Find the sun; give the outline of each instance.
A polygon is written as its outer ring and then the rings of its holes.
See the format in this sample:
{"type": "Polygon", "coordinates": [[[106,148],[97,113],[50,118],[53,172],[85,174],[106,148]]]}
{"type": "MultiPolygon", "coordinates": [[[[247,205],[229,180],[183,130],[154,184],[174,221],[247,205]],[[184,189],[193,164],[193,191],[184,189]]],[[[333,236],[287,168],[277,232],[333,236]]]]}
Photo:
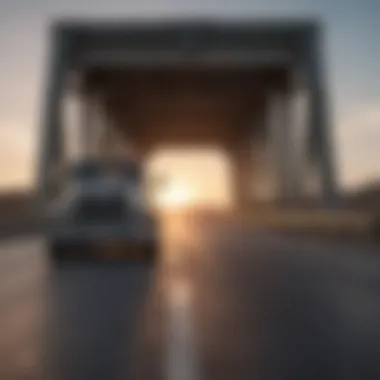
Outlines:
{"type": "Polygon", "coordinates": [[[184,183],[171,183],[166,186],[159,191],[156,198],[156,202],[158,206],[166,209],[170,208],[171,209],[183,208],[190,205],[195,202],[195,195],[193,191],[191,191],[191,187],[184,183]]]}

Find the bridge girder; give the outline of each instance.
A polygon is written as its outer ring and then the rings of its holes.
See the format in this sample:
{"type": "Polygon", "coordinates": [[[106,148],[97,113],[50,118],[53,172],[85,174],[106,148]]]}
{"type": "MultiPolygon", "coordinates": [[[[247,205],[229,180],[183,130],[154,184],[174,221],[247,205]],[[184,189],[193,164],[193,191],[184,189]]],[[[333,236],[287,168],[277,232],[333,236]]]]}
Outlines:
{"type": "MultiPolygon", "coordinates": [[[[263,134],[262,117],[258,111],[265,107],[270,94],[276,92],[286,97],[294,84],[291,79],[295,71],[301,73],[310,93],[310,117],[308,125],[309,145],[316,147],[314,157],[319,166],[324,197],[331,200],[335,195],[335,178],[331,144],[329,132],[326,98],[320,47],[320,27],[313,21],[256,21],[247,22],[224,22],[114,23],[59,22],[55,27],[53,33],[51,65],[48,81],[48,90],[43,132],[41,165],[39,169],[40,187],[43,197],[47,197],[52,179],[51,173],[62,158],[62,111],[61,102],[70,73],[81,73],[79,84],[80,90],[84,96],[98,96],[100,105],[111,123],[119,128],[124,135],[149,149],[159,142],[196,143],[211,141],[219,141],[241,150],[241,145],[248,136],[263,134]],[[179,118],[187,120],[178,128],[179,118]],[[209,70],[207,79],[201,73],[209,70]],[[197,80],[202,85],[197,87],[197,80]]],[[[240,177],[249,176],[247,171],[240,177]]]]}

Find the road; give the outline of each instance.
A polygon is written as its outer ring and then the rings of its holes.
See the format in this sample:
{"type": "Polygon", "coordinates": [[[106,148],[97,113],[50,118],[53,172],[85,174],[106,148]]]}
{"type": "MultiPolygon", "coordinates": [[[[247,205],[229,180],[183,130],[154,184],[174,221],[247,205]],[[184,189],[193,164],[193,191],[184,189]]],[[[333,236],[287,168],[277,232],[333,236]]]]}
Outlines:
{"type": "Polygon", "coordinates": [[[288,237],[257,230],[215,217],[176,217],[167,219],[164,225],[160,260],[155,267],[136,263],[71,262],[58,268],[51,265],[47,259],[42,238],[38,236],[8,240],[0,245],[0,379],[98,380],[103,379],[173,380],[292,379],[380,379],[380,261],[375,247],[362,247],[347,243],[312,242],[305,238],[288,237]]]}

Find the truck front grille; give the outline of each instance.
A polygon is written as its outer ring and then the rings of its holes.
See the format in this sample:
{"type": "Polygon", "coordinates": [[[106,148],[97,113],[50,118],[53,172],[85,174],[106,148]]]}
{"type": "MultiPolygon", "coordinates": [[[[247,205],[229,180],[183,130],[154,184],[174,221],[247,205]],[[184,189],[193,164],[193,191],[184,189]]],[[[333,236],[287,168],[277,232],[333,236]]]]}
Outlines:
{"type": "Polygon", "coordinates": [[[126,213],[126,206],[122,200],[98,200],[94,201],[93,200],[89,201],[83,201],[79,206],[76,213],[75,217],[76,221],[97,222],[119,222],[125,219],[126,213]]]}

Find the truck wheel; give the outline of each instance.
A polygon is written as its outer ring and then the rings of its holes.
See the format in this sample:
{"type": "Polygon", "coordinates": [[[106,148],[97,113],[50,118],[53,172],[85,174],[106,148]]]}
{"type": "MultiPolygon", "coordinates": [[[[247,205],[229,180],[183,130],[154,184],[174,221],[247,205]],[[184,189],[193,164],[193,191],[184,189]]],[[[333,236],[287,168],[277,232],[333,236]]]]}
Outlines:
{"type": "Polygon", "coordinates": [[[62,243],[56,242],[54,242],[49,244],[49,253],[51,260],[55,263],[59,263],[63,261],[67,258],[67,247],[62,243]]]}
{"type": "Polygon", "coordinates": [[[149,242],[144,245],[144,257],[147,261],[151,262],[155,262],[157,258],[158,254],[158,248],[156,243],[154,242],[149,242]]]}

